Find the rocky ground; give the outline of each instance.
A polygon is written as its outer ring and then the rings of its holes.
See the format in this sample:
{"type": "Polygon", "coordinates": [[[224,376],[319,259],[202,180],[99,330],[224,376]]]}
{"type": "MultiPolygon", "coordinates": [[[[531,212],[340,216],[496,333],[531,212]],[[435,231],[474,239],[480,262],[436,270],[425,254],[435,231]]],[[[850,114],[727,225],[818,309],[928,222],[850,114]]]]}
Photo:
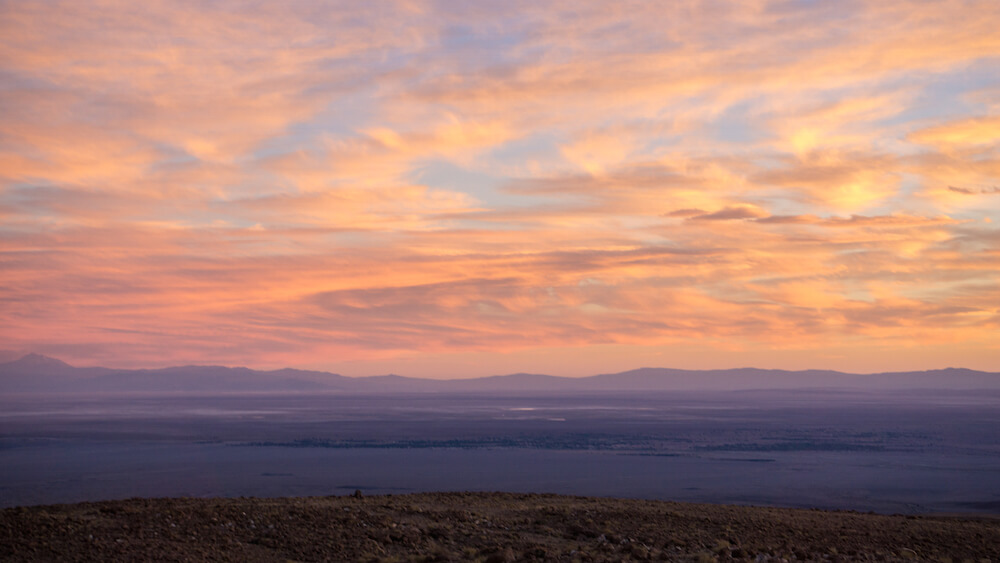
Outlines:
{"type": "Polygon", "coordinates": [[[737,560],[762,561],[796,560],[863,561],[879,560],[973,561],[1000,560],[1000,519],[985,517],[890,516],[871,514],[523,494],[450,493],[436,494],[270,499],[146,499],[6,509],[0,511],[0,561],[470,561],[616,561],[639,560],[696,561],[737,560]]]}

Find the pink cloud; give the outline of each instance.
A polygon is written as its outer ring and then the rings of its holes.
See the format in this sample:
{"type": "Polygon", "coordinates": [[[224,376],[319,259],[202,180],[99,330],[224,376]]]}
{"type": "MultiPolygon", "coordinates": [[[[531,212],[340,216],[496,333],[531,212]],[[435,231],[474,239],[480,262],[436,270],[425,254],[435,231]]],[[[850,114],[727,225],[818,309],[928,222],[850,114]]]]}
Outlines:
{"type": "Polygon", "coordinates": [[[842,356],[868,349],[934,349],[929,358],[981,368],[997,356],[997,229],[997,107],[986,84],[1000,52],[996,4],[895,1],[875,3],[724,2],[719,4],[474,3],[442,9],[432,3],[324,4],[303,1],[249,8],[238,3],[9,3],[0,8],[0,58],[5,84],[0,96],[0,313],[5,347],[51,352],[72,361],[128,365],[203,362],[258,365],[371,366],[406,360],[448,373],[447,358],[465,354],[526,358],[536,350],[544,364],[584,370],[598,347],[627,369],[632,358],[699,347],[703,354],[663,362],[708,367],[713,356],[772,349],[775,367],[835,348],[842,356]]]}

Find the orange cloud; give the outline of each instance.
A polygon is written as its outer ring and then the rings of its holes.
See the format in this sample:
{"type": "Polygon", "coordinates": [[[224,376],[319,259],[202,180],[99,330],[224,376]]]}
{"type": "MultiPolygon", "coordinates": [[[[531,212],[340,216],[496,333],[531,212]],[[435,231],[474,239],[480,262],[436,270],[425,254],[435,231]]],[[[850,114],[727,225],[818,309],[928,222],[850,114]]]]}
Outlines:
{"type": "Polygon", "coordinates": [[[919,130],[910,135],[911,140],[921,144],[930,145],[945,151],[949,151],[957,149],[973,149],[988,150],[1000,144],[997,133],[1000,128],[1000,116],[990,116],[965,119],[919,130]]]}
{"type": "Polygon", "coordinates": [[[921,361],[989,367],[1000,355],[996,221],[1000,216],[996,89],[1000,13],[995,2],[910,2],[828,4],[762,1],[621,6],[597,2],[474,4],[450,11],[425,2],[331,5],[298,2],[269,6],[193,2],[9,3],[0,8],[0,242],[0,335],[9,347],[51,353],[71,361],[127,365],[203,362],[335,369],[345,361],[362,373],[397,361],[421,366],[422,375],[470,375],[447,363],[457,357],[522,358],[582,375],[600,352],[623,370],[637,357],[687,367],[716,367],[713,358],[771,358],[769,367],[816,367],[806,360],[835,349],[844,367],[858,369],[869,350],[922,350],[921,361]]]}

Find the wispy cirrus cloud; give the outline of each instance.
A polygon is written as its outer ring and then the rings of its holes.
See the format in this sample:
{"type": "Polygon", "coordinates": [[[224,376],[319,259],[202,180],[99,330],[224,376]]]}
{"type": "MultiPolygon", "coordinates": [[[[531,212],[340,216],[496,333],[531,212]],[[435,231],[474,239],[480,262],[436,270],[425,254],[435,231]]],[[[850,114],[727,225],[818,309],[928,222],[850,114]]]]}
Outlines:
{"type": "Polygon", "coordinates": [[[445,5],[432,1],[330,4],[302,0],[275,6],[222,2],[10,2],[0,6],[0,313],[8,346],[47,352],[80,363],[135,365],[200,362],[396,371],[446,376],[487,374],[490,367],[449,362],[464,355],[537,361],[564,374],[587,374],[599,349],[605,370],[632,368],[634,358],[687,367],[718,367],[711,358],[750,356],[775,367],[816,367],[805,360],[837,350],[823,365],[863,371],[929,367],[908,360],[989,368],[998,358],[997,184],[1000,180],[997,142],[1000,10],[994,2],[796,2],[772,1],[674,4],[536,3],[445,5]]]}

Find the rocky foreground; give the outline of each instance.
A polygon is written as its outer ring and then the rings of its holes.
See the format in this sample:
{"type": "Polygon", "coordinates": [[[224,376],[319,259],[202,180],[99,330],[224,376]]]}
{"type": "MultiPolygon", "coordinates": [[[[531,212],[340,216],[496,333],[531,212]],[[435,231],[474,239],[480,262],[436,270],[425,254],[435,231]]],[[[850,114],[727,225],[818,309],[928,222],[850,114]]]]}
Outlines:
{"type": "Polygon", "coordinates": [[[875,560],[1000,561],[1000,519],[985,517],[892,516],[846,512],[744,507],[529,494],[451,493],[375,496],[269,499],[146,499],[6,509],[0,511],[0,560],[7,561],[426,561],[608,561],[641,560],[696,561],[735,560],[764,561],[794,560],[865,561],[875,560]]]}

